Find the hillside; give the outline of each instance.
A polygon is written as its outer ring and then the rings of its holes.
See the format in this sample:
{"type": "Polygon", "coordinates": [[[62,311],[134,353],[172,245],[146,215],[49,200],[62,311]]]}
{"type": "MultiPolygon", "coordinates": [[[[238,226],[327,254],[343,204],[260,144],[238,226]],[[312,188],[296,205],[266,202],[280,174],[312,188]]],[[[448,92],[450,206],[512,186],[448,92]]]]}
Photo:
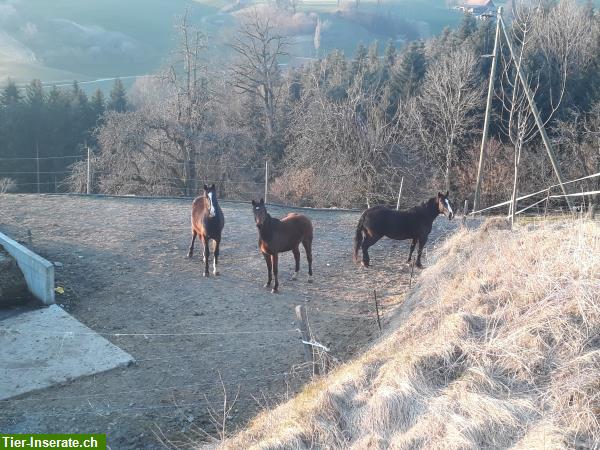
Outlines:
{"type": "MultiPolygon", "coordinates": [[[[275,13],[274,3],[257,0],[242,1],[216,0],[132,0],[125,2],[114,0],[97,1],[92,9],[87,3],[70,0],[16,2],[0,0],[0,84],[9,78],[25,84],[35,77],[49,83],[75,79],[79,81],[118,76],[122,77],[154,73],[165,64],[176,42],[174,26],[177,17],[183,14],[186,8],[191,8],[193,21],[210,39],[210,50],[217,55],[228,49],[223,45],[235,24],[236,12],[258,6],[271,8],[278,22],[284,22],[283,30],[293,36],[295,44],[290,50],[291,56],[314,56],[313,36],[317,15],[323,20],[322,51],[340,48],[352,56],[359,42],[367,44],[378,38],[383,45],[388,39],[423,38],[439,33],[445,26],[455,27],[460,20],[460,14],[449,10],[442,0],[402,0],[387,2],[371,0],[360,2],[360,9],[354,9],[354,2],[339,2],[332,0],[318,0],[295,3],[295,13],[289,8],[275,13]]],[[[99,82],[92,87],[110,88],[110,83],[99,82]]]]}
{"type": "Polygon", "coordinates": [[[434,264],[423,272],[419,282],[383,338],[361,357],[308,386],[294,399],[256,417],[248,429],[222,444],[221,448],[299,449],[304,448],[469,448],[598,448],[600,441],[600,226],[590,222],[569,222],[523,227],[514,232],[506,231],[497,221],[487,223],[477,231],[460,231],[436,252],[434,264]]]}

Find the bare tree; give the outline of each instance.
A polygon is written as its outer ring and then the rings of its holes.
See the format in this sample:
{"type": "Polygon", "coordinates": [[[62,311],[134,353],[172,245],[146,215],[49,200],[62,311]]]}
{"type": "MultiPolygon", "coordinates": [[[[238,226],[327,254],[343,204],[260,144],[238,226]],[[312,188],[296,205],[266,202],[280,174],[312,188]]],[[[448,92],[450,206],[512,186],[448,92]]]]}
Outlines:
{"type": "Polygon", "coordinates": [[[460,48],[443,55],[428,68],[417,106],[413,111],[412,120],[414,131],[421,145],[429,154],[435,163],[441,166],[446,189],[452,189],[452,169],[456,159],[458,146],[472,131],[478,120],[476,113],[482,104],[483,88],[478,76],[476,58],[471,52],[464,48],[460,48]]]}
{"type": "Polygon", "coordinates": [[[282,192],[296,201],[303,199],[311,204],[346,207],[371,201],[391,203],[395,197],[400,176],[399,170],[395,166],[402,148],[398,130],[400,124],[396,118],[388,120],[375,92],[364,92],[358,80],[349,88],[343,99],[329,97],[315,76],[301,99],[294,107],[285,162],[286,171],[281,175],[285,180],[281,184],[299,192],[282,192]]]}
{"type": "Polygon", "coordinates": [[[239,29],[237,35],[230,45],[238,56],[238,61],[232,68],[234,80],[234,85],[240,92],[260,99],[263,106],[263,117],[267,138],[274,135],[276,127],[276,110],[282,85],[278,63],[280,58],[288,53],[286,49],[289,43],[285,37],[278,34],[268,17],[261,17],[255,8],[252,15],[244,20],[239,29]]]}

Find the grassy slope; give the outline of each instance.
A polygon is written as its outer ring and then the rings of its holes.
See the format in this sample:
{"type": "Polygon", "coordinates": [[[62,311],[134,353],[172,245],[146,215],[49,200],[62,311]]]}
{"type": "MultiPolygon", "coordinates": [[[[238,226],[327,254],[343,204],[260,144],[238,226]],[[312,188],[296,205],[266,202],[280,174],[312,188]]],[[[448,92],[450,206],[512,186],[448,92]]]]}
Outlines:
{"type": "Polygon", "coordinates": [[[600,226],[587,222],[566,222],[523,228],[512,233],[490,223],[476,231],[460,231],[437,252],[435,264],[423,272],[417,287],[410,296],[386,336],[363,356],[310,385],[294,399],[257,417],[247,429],[223,444],[223,448],[287,449],[292,448],[506,448],[553,448],[568,447],[599,448],[600,438],[600,226]]]}

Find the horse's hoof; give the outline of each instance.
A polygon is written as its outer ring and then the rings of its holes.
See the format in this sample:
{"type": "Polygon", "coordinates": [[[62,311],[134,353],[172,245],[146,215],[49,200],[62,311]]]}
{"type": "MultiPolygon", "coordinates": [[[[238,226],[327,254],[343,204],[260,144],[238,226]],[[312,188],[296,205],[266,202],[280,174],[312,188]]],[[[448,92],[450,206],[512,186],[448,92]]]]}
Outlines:
{"type": "Polygon", "coordinates": [[[269,288],[271,285],[271,283],[267,283],[262,287],[267,288],[269,288]]]}
{"type": "Polygon", "coordinates": [[[291,276],[290,281],[296,281],[297,279],[298,273],[296,272],[291,276]]]}
{"type": "Polygon", "coordinates": [[[312,282],[313,284],[313,280],[312,276],[309,276],[307,280],[307,282],[311,284],[312,282]]]}
{"type": "Polygon", "coordinates": [[[204,272],[203,275],[205,277],[209,277],[210,276],[209,272],[204,272]]]}
{"type": "Polygon", "coordinates": [[[186,256],[187,259],[192,259],[192,254],[188,253],[186,256]]]}
{"type": "Polygon", "coordinates": [[[277,288],[273,288],[271,291],[272,294],[276,294],[278,293],[278,289],[277,288]]]}
{"type": "Polygon", "coordinates": [[[420,263],[417,263],[416,266],[417,268],[422,269],[425,267],[420,263]]]}
{"type": "Polygon", "coordinates": [[[214,274],[212,275],[216,276],[220,276],[220,272],[216,271],[212,273],[214,274]]]}
{"type": "Polygon", "coordinates": [[[369,268],[370,264],[368,262],[362,261],[361,264],[361,266],[365,268],[369,268]]]}

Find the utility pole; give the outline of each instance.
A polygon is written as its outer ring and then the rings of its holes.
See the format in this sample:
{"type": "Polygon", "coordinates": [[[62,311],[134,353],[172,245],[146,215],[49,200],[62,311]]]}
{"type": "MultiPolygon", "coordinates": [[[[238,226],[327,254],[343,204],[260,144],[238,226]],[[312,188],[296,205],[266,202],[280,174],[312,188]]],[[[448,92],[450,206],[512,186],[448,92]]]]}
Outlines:
{"type": "Polygon", "coordinates": [[[37,184],[37,192],[39,195],[40,191],[40,171],[39,152],[39,147],[37,139],[36,140],[36,164],[37,184]]]}
{"type": "MultiPolygon", "coordinates": [[[[530,107],[544,144],[560,186],[568,205],[570,211],[573,212],[573,206],[566,190],[558,161],[553,151],[538,110],[532,93],[530,89],[521,67],[518,64],[516,68],[517,73],[525,92],[530,107]]],[[[503,33],[513,60],[516,60],[513,50],[510,38],[501,15],[499,15],[498,19],[501,25],[503,33]]]]}
{"type": "Polygon", "coordinates": [[[479,207],[479,202],[481,183],[482,172],[488,140],[489,128],[489,120],[493,95],[496,69],[497,65],[497,59],[498,47],[500,36],[500,20],[503,8],[499,7],[497,11],[496,20],[496,27],[495,38],[492,56],[492,63],[489,81],[487,98],[483,132],[481,144],[477,175],[474,198],[473,211],[477,211],[479,207]]]}

